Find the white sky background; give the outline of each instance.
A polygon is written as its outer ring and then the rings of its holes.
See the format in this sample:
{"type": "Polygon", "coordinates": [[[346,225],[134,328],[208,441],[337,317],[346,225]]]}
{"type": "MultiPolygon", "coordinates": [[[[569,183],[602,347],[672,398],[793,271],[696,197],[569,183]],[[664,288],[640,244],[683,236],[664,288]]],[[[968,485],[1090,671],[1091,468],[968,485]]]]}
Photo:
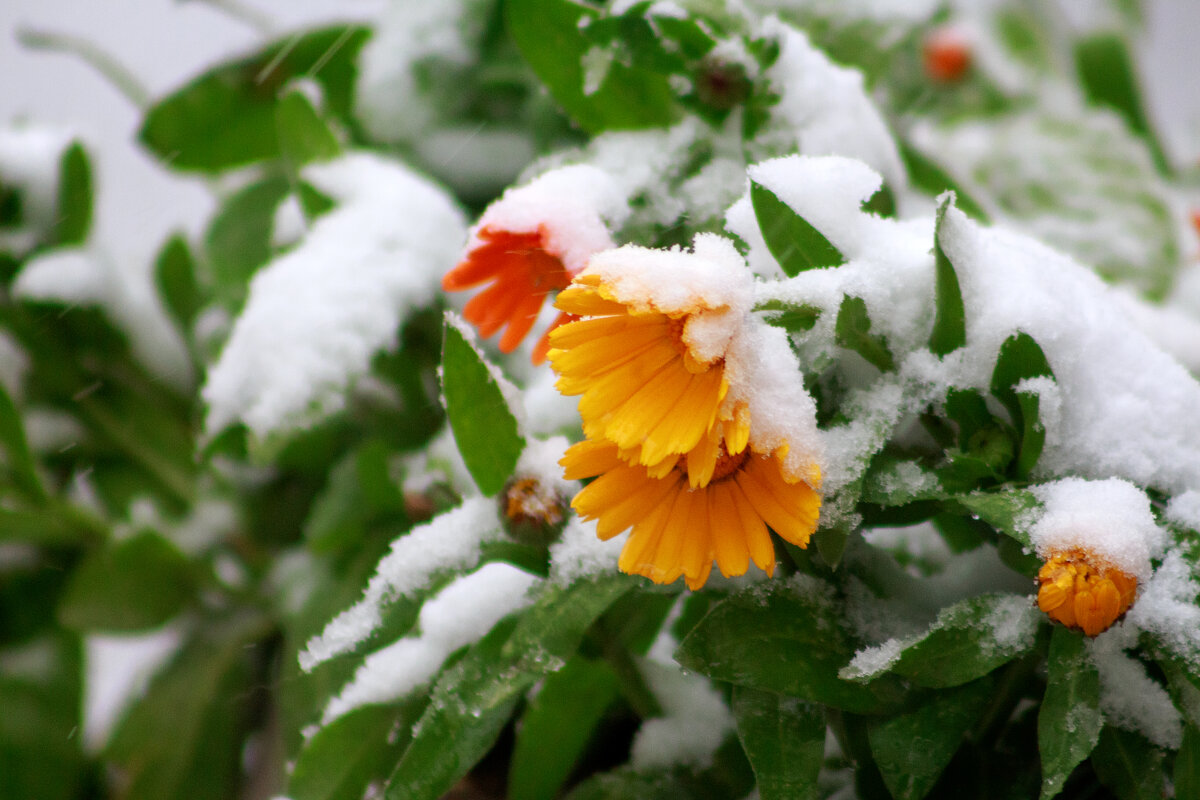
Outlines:
{"type": "MultiPolygon", "coordinates": [[[[174,89],[217,61],[251,49],[265,40],[260,31],[209,3],[195,0],[0,0],[0,124],[23,118],[69,127],[81,136],[93,157],[101,201],[97,204],[96,231],[100,242],[115,255],[149,260],[173,228],[198,233],[212,211],[211,194],[199,179],[170,176],[142,153],[135,140],[141,114],[128,101],[81,59],[59,53],[27,50],[16,41],[17,30],[26,28],[86,37],[116,56],[157,98],[174,89]]],[[[1194,82],[1200,63],[1194,44],[1200,40],[1200,4],[1189,0],[1154,0],[1148,3],[1148,32],[1140,47],[1148,99],[1167,146],[1180,164],[1200,161],[1200,95],[1194,82]]],[[[374,18],[388,0],[240,0],[272,23],[277,33],[319,22],[374,18]]]]}

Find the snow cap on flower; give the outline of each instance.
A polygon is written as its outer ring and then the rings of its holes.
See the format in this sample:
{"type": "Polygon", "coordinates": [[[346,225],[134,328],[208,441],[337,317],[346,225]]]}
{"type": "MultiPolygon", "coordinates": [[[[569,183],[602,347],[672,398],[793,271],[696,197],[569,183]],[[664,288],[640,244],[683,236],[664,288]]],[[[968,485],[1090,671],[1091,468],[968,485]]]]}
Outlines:
{"type": "Polygon", "coordinates": [[[1038,607],[1052,619],[1091,636],[1098,635],[1120,619],[1135,601],[1139,583],[1150,579],[1152,558],[1161,552],[1165,538],[1151,514],[1147,495],[1132,484],[1118,479],[1097,481],[1069,478],[1036,487],[1032,490],[1044,506],[1044,511],[1030,529],[1031,541],[1045,563],[1039,572],[1038,607]]]}
{"type": "MultiPolygon", "coordinates": [[[[442,284],[445,291],[462,291],[491,281],[492,285],[472,298],[463,309],[463,316],[477,326],[485,338],[508,326],[498,345],[503,352],[512,352],[534,325],[548,293],[567,287],[572,275],[581,270],[592,254],[614,246],[608,224],[618,224],[629,214],[626,200],[606,173],[589,165],[572,165],[552,170],[526,184],[511,188],[489,206],[472,229],[461,262],[444,276],[442,284]]],[[[548,346],[544,336],[532,355],[535,363],[543,361],[548,346]]],[[[567,320],[562,314],[551,328],[567,320]]]]}

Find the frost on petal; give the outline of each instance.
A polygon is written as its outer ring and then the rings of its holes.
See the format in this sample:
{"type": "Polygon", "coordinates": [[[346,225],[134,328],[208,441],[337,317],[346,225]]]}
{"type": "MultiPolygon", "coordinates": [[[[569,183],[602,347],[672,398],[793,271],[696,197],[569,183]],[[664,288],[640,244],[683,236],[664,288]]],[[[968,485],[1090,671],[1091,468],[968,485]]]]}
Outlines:
{"type": "Polygon", "coordinates": [[[531,604],[530,590],[542,580],[504,562],[492,562],[469,574],[456,579],[423,605],[417,624],[418,635],[401,639],[368,656],[342,691],[327,704],[322,721],[327,722],[363,705],[389,702],[400,698],[432,678],[447,656],[459,648],[477,642],[503,617],[531,604]]]}
{"type": "Polygon", "coordinates": [[[308,166],[303,176],[339,203],[338,207],[318,219],[300,245],[264,266],[252,279],[248,300],[217,363],[212,367],[202,394],[209,408],[205,426],[210,435],[239,420],[259,437],[309,422],[340,407],[349,382],[366,372],[374,352],[393,343],[396,332],[411,311],[433,301],[440,276],[454,260],[465,233],[463,217],[445,192],[397,163],[374,155],[351,153],[329,163],[308,166]]]}
{"type": "Polygon", "coordinates": [[[381,560],[368,584],[363,599],[333,619],[321,634],[311,639],[299,658],[302,669],[311,670],[324,661],[349,651],[372,634],[382,621],[382,605],[391,599],[410,595],[427,585],[436,572],[470,566],[478,560],[480,546],[503,535],[494,500],[475,496],[464,501],[462,505],[405,534],[393,542],[389,553],[381,560]]]}

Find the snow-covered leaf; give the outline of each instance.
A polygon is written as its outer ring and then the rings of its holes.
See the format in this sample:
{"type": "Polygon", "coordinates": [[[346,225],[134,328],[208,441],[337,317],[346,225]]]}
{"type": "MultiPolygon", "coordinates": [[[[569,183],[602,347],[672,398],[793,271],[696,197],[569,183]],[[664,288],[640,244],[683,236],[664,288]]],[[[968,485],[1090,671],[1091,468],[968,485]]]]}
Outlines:
{"type": "Polygon", "coordinates": [[[1018,384],[1027,378],[1054,378],[1053,373],[1041,348],[1032,337],[1024,333],[1017,333],[1005,341],[1001,346],[991,381],[991,393],[1005,405],[1015,426],[1021,431],[1020,446],[1016,469],[1017,477],[1026,477],[1036,464],[1044,444],[1046,431],[1039,418],[1039,400],[1037,395],[1018,389],[1018,384]]]}
{"type": "Polygon", "coordinates": [[[870,363],[882,371],[890,371],[895,369],[895,362],[886,340],[882,335],[870,333],[871,323],[865,302],[860,298],[846,295],[840,307],[835,325],[835,333],[839,345],[855,351],[870,363]]]}
{"type": "Polygon", "coordinates": [[[1047,662],[1048,684],[1039,714],[1038,731],[1038,745],[1042,767],[1042,800],[1048,800],[1059,793],[1075,767],[1090,755],[1097,743],[1104,723],[1100,708],[1100,680],[1097,670],[1088,657],[1085,640],[1081,633],[1057,626],[1052,634],[1047,662]]]}
{"type": "Polygon", "coordinates": [[[752,182],[750,194],[755,214],[764,239],[771,253],[785,274],[791,277],[811,268],[836,266],[845,262],[845,257],[823,234],[780,199],[770,190],[756,182],[752,182]]]}
{"type": "Polygon", "coordinates": [[[943,357],[966,344],[966,327],[964,305],[958,277],[954,266],[943,249],[940,241],[943,221],[947,210],[952,204],[954,198],[948,197],[941,202],[937,212],[934,247],[936,263],[936,314],[929,343],[930,351],[943,357]]]}
{"type": "Polygon", "coordinates": [[[837,670],[851,659],[857,643],[838,621],[839,613],[831,598],[831,588],[819,581],[798,576],[789,582],[778,581],[744,590],[718,603],[683,640],[675,657],[684,667],[723,681],[830,705],[859,713],[878,713],[898,701],[901,694],[898,684],[886,678],[867,687],[839,678],[837,670]],[[753,648],[746,647],[747,640],[756,643],[753,648]]]}

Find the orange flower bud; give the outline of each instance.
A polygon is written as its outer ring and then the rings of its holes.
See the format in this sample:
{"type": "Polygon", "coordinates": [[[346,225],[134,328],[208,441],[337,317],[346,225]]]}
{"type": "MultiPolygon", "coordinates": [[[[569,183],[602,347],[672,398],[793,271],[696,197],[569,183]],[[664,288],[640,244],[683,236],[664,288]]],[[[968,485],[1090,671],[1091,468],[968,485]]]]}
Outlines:
{"type": "Polygon", "coordinates": [[[1093,638],[1106,630],[1126,613],[1134,601],[1137,591],[1137,579],[1117,568],[1097,563],[1094,557],[1082,550],[1072,550],[1066,552],[1053,554],[1039,571],[1038,605],[1051,619],[1093,638]]]}
{"type": "Polygon", "coordinates": [[[958,30],[948,25],[931,31],[925,38],[923,46],[923,61],[926,74],[935,81],[941,83],[955,83],[962,79],[971,65],[972,55],[969,40],[958,30]]]}

